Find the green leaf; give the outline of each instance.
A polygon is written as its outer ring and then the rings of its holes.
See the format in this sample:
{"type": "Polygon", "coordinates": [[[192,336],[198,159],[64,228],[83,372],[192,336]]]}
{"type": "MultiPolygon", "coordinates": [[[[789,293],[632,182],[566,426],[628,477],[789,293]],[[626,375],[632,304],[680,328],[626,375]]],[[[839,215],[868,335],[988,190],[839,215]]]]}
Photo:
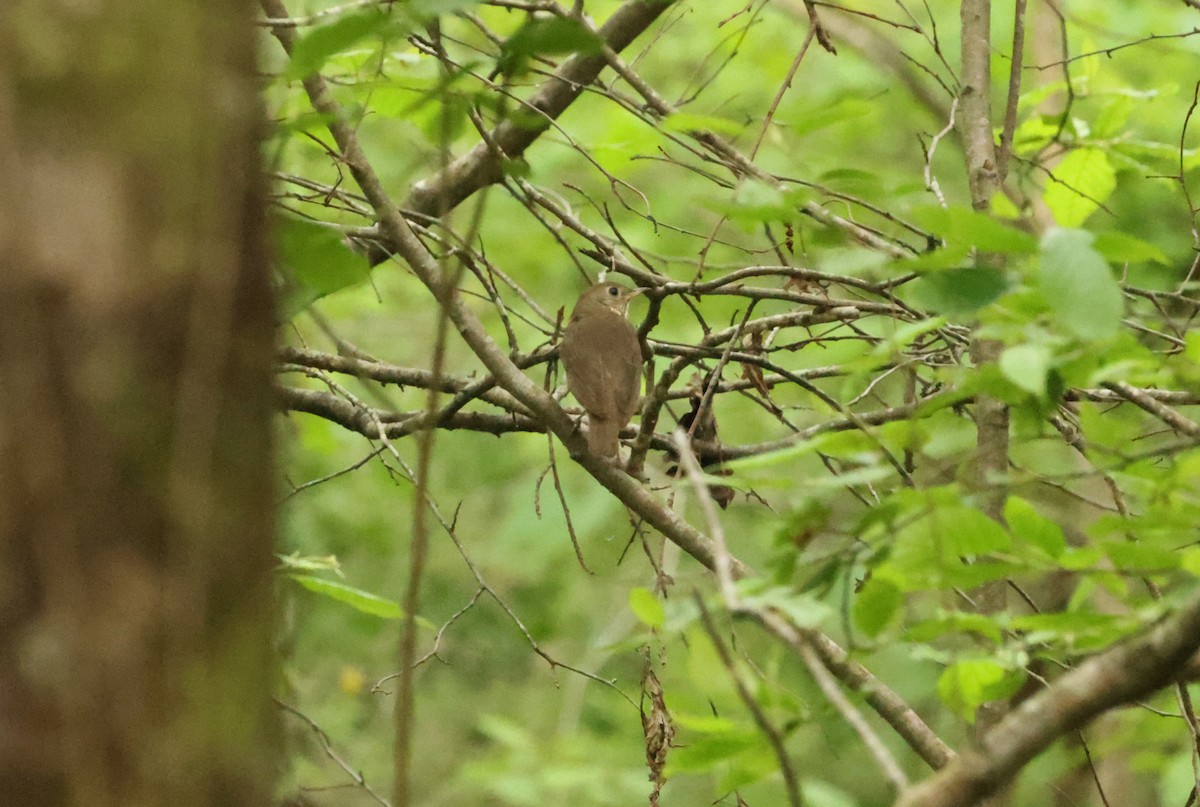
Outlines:
{"type": "Polygon", "coordinates": [[[865,187],[878,188],[880,179],[878,175],[860,168],[848,167],[840,167],[823,172],[818,179],[821,184],[838,186],[839,188],[852,187],[865,187]]]}
{"type": "Polygon", "coordinates": [[[1180,565],[1183,570],[1194,576],[1200,577],[1200,547],[1194,546],[1184,550],[1180,554],[1180,565]]]}
{"type": "Polygon", "coordinates": [[[823,450],[826,443],[834,439],[834,432],[825,432],[809,440],[801,441],[780,450],[754,455],[726,463],[724,467],[736,475],[751,471],[758,471],[805,456],[823,450]]]}
{"type": "Polygon", "coordinates": [[[975,561],[970,563],[961,563],[957,566],[949,566],[944,569],[944,574],[941,583],[944,588],[973,588],[994,581],[1004,579],[1029,570],[1018,564],[1005,562],[995,562],[975,561]]]}
{"type": "Polygon", "coordinates": [[[1008,289],[1008,280],[1002,270],[986,267],[959,267],[938,271],[931,271],[923,274],[912,283],[915,304],[937,313],[952,315],[970,315],[997,299],[1008,289]]]}
{"type": "Polygon", "coordinates": [[[856,797],[828,782],[806,775],[801,784],[801,793],[804,804],[813,807],[857,807],[860,803],[856,797]]]}
{"type": "Polygon", "coordinates": [[[685,712],[675,712],[673,721],[679,726],[688,730],[704,734],[727,734],[739,732],[738,724],[729,718],[704,714],[698,715],[685,712]]]}
{"type": "Polygon", "coordinates": [[[833,608],[811,595],[794,592],[789,586],[774,586],[758,591],[752,590],[757,586],[761,585],[761,581],[747,580],[738,584],[743,591],[741,599],[750,608],[774,608],[784,613],[797,625],[807,628],[816,627],[833,616],[833,608]]]}
{"type": "Polygon", "coordinates": [[[1109,266],[1092,247],[1093,235],[1083,230],[1051,229],[1042,239],[1038,280],[1039,289],[1046,303],[1057,315],[1057,322],[1069,332],[1086,341],[1110,340],[1120,328],[1124,305],[1120,288],[1109,266]]]}
{"type": "Polygon", "coordinates": [[[970,450],[976,443],[977,432],[973,423],[968,419],[950,411],[930,425],[931,435],[922,448],[922,453],[932,458],[939,459],[946,458],[970,450]]]}
{"type": "Polygon", "coordinates": [[[669,115],[660,125],[663,130],[686,134],[693,132],[709,132],[734,137],[738,135],[745,129],[747,125],[717,116],[676,112],[669,115]]]}
{"type": "Polygon", "coordinates": [[[901,324],[884,337],[870,352],[859,360],[863,368],[873,368],[876,361],[881,358],[890,358],[902,354],[916,341],[925,334],[943,327],[947,324],[947,319],[939,316],[901,324]]]}
{"type": "Polygon", "coordinates": [[[928,642],[948,634],[961,635],[968,632],[975,633],[997,644],[1001,642],[1003,637],[997,618],[989,615],[958,611],[942,612],[937,616],[914,624],[903,634],[906,642],[928,642]]]}
{"type": "Polygon", "coordinates": [[[864,584],[855,597],[853,608],[854,623],[868,636],[875,637],[891,622],[903,603],[903,594],[894,583],[878,576],[872,576],[864,584]]]}
{"type": "Polygon", "coordinates": [[[778,185],[751,178],[740,181],[734,190],[732,198],[720,197],[708,199],[704,202],[705,206],[724,214],[747,231],[752,231],[765,222],[792,221],[795,217],[797,207],[802,204],[808,192],[800,188],[784,189],[778,185]]]}
{"type": "Polygon", "coordinates": [[[988,209],[993,216],[1006,220],[1019,221],[1022,217],[1022,212],[1003,192],[998,190],[993,195],[989,203],[988,209]]]}
{"type": "Polygon", "coordinates": [[[1010,530],[1014,536],[1037,547],[1053,558],[1058,558],[1065,551],[1067,544],[1061,526],[1038,513],[1028,501],[1011,494],[1005,503],[1004,516],[1010,530]]]}
{"type": "Polygon", "coordinates": [[[1187,333],[1185,341],[1185,355],[1191,363],[1200,364],[1200,331],[1193,331],[1187,333]]]}
{"type": "Polygon", "coordinates": [[[1002,354],[999,360],[999,365],[1003,375],[1019,387],[1042,399],[1047,397],[1047,378],[1051,368],[1052,353],[1045,345],[1026,344],[1007,348],[1002,354]]]}
{"type": "Polygon", "coordinates": [[[1091,570],[1097,566],[1104,555],[1101,549],[1093,546],[1079,547],[1068,546],[1061,554],[1058,559],[1061,567],[1066,570],[1077,571],[1091,570]]]}
{"type": "Polygon", "coordinates": [[[1108,231],[1097,234],[1093,245],[1097,252],[1107,260],[1114,263],[1135,263],[1152,262],[1169,266],[1170,260],[1163,251],[1155,245],[1121,232],[1108,231]]]}
{"type": "Polygon", "coordinates": [[[720,779],[717,785],[718,792],[726,793],[738,790],[763,779],[779,770],[778,757],[772,752],[764,737],[760,734],[761,742],[730,758],[728,762],[728,770],[720,779]]]}
{"type": "Polygon", "coordinates": [[[1057,641],[1075,649],[1084,644],[1095,647],[1110,644],[1138,627],[1140,623],[1138,618],[1127,615],[1116,615],[1077,611],[1065,611],[1056,613],[1034,614],[1018,616],[1013,619],[1012,629],[1027,633],[1026,641],[1057,641]]]}
{"type": "Polygon", "coordinates": [[[1179,568],[1180,558],[1175,552],[1141,543],[1123,542],[1107,542],[1103,547],[1106,554],[1116,569],[1127,572],[1142,573],[1169,571],[1179,568]]]}
{"type": "Polygon", "coordinates": [[[534,18],[527,22],[502,45],[498,66],[506,75],[513,76],[522,74],[533,56],[575,53],[592,54],[600,53],[604,43],[603,39],[576,19],[558,16],[544,18],[534,18]]]}
{"type": "Polygon", "coordinates": [[[706,734],[685,745],[678,746],[667,759],[666,772],[668,778],[681,773],[695,773],[710,772],[719,764],[749,749],[765,745],[762,735],[748,728],[739,727],[727,732],[706,734]]]}
{"type": "Polygon", "coordinates": [[[829,106],[809,108],[791,127],[794,134],[803,136],[829,126],[869,115],[877,110],[878,106],[873,100],[851,97],[844,97],[829,106]]]}
{"type": "Polygon", "coordinates": [[[944,671],[937,684],[937,691],[944,703],[955,711],[969,723],[974,723],[976,710],[986,703],[1004,698],[1016,692],[1025,679],[1022,673],[1010,671],[994,659],[960,659],[944,671]]]}
{"type": "Polygon", "coordinates": [[[693,598],[673,598],[664,605],[664,630],[670,633],[682,633],[699,619],[699,609],[693,598]]]}
{"type": "Polygon", "coordinates": [[[1030,234],[1006,225],[985,214],[963,207],[942,208],[937,206],[923,206],[912,211],[911,216],[917,223],[934,232],[950,247],[972,247],[984,253],[1034,253],[1037,248],[1037,241],[1030,234]]]}
{"type": "Polygon", "coordinates": [[[292,579],[308,590],[320,594],[347,605],[363,613],[386,619],[399,619],[404,615],[399,603],[341,583],[309,575],[291,575],[292,579]]]}
{"type": "Polygon", "coordinates": [[[291,61],[284,75],[290,79],[303,78],[320,70],[329,58],[350,49],[363,40],[381,31],[396,21],[389,15],[376,10],[342,16],[327,24],[317,26],[296,41],[291,54],[291,61]]]}
{"type": "Polygon", "coordinates": [[[1134,95],[1130,93],[1117,93],[1107,99],[1093,123],[1093,133],[1096,138],[1113,138],[1120,135],[1136,105],[1134,95]]]}
{"type": "Polygon", "coordinates": [[[964,557],[1008,550],[1011,546],[1011,537],[1002,526],[975,509],[959,505],[935,506],[932,511],[897,531],[887,562],[876,572],[884,572],[904,590],[976,585],[1011,574],[1020,568],[1010,563],[980,562],[966,563],[964,557]]]}
{"type": "Polygon", "coordinates": [[[1068,87],[1065,81],[1057,80],[1038,85],[1021,93],[1019,99],[1018,110],[1027,111],[1044,103],[1054,94],[1065,91],[1068,87]]]}
{"type": "Polygon", "coordinates": [[[709,698],[721,698],[734,693],[734,688],[727,670],[709,636],[697,625],[687,632],[687,649],[686,666],[688,678],[695,688],[709,698]]]}
{"type": "Polygon", "coordinates": [[[1104,152],[1096,148],[1082,148],[1070,152],[1053,170],[1054,181],[1048,182],[1043,198],[1059,226],[1068,228],[1080,226],[1110,197],[1116,186],[1115,172],[1104,152]]]}
{"type": "Polygon", "coordinates": [[[281,303],[281,316],[286,320],[320,298],[339,290],[358,284],[369,277],[370,267],[366,258],[350,249],[345,243],[341,234],[333,228],[289,214],[276,215],[274,231],[280,267],[292,282],[281,303]]]}
{"type": "Polygon", "coordinates": [[[1011,545],[1011,538],[1002,526],[978,510],[966,507],[948,509],[932,515],[933,520],[939,523],[953,543],[956,551],[960,555],[989,553],[1008,549],[1011,545]]]}
{"type": "Polygon", "coordinates": [[[779,763],[770,751],[762,734],[751,727],[723,718],[676,712],[675,723],[688,734],[686,741],[678,743],[668,758],[666,769],[667,778],[684,773],[707,773],[723,771],[721,790],[742,786],[775,772],[779,763]]]}
{"type": "Polygon", "coordinates": [[[652,628],[662,627],[665,621],[665,612],[662,604],[652,592],[645,588],[635,588],[630,592],[629,603],[631,609],[641,622],[652,628]]]}
{"type": "Polygon", "coordinates": [[[345,577],[338,559],[335,555],[319,556],[305,556],[296,551],[287,555],[277,554],[280,564],[279,570],[304,572],[321,571],[327,571],[332,572],[340,577],[345,577]]]}
{"type": "Polygon", "coordinates": [[[479,5],[482,0],[410,0],[406,5],[405,10],[414,17],[422,21],[429,21],[441,16],[456,14],[479,5]]]}
{"type": "Polygon", "coordinates": [[[1045,116],[1030,117],[1020,124],[1014,131],[1014,150],[1018,155],[1027,156],[1034,154],[1045,147],[1059,131],[1058,123],[1045,116]]]}

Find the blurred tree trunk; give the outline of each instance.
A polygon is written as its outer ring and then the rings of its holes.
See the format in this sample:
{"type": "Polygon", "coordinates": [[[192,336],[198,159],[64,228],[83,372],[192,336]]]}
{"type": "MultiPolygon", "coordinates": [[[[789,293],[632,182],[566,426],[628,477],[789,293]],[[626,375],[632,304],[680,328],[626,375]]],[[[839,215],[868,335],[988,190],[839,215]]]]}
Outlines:
{"type": "Polygon", "coordinates": [[[0,803],[27,806],[262,805],[271,799],[275,726],[270,702],[272,523],[270,366],[272,339],[270,291],[264,252],[264,199],[257,156],[258,110],[251,5],[235,0],[5,0],[0,11],[0,400],[0,803]]]}

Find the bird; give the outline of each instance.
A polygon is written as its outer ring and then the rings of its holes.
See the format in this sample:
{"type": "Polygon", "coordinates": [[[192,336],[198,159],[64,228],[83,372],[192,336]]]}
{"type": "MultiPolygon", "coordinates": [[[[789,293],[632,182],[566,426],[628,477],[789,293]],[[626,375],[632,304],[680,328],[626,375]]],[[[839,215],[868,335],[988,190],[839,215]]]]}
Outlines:
{"type": "Polygon", "coordinates": [[[586,412],[588,421],[587,443],[590,452],[604,458],[615,458],[618,454],[620,432],[637,410],[641,389],[642,352],[636,330],[626,317],[629,301],[644,290],[633,289],[611,282],[600,282],[586,289],[578,299],[562,337],[559,355],[567,375],[568,388],[586,412]]]}

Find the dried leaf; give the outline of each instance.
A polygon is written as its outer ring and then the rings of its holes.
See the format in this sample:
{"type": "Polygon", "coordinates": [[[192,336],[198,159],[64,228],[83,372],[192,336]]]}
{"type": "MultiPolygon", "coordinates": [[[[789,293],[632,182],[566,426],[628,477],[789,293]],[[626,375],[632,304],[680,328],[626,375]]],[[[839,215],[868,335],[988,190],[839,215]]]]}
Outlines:
{"type": "Polygon", "coordinates": [[[664,782],[663,771],[674,736],[674,729],[669,712],[666,707],[661,686],[647,658],[642,681],[642,712],[641,716],[646,747],[646,761],[650,772],[649,779],[654,784],[649,799],[650,807],[658,807],[660,791],[664,782]],[[649,711],[645,708],[649,700],[649,711]]]}

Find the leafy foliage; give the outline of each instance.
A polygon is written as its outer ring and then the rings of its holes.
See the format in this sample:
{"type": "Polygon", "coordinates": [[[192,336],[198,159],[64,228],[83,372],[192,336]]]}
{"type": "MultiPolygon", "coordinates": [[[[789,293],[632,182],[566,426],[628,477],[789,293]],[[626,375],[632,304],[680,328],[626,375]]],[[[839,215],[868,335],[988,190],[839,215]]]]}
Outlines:
{"type": "MultiPolygon", "coordinates": [[[[1183,40],[1143,39],[1152,31],[1191,30],[1188,10],[1084,2],[1071,10],[1101,42],[1079,47],[1070,21],[1071,56],[1145,40],[1058,71],[1025,71],[1007,179],[986,210],[971,206],[959,143],[948,129],[958,4],[931,2],[927,18],[894,21],[895,7],[872,3],[867,17],[821,8],[839,54],[810,51],[777,101],[808,24],[803,4],[752,4],[736,13],[713,4],[662,4],[662,17],[615,63],[587,18],[483,3],[335,14],[302,36],[266,93],[278,126],[279,204],[319,220],[277,216],[289,343],[370,360],[350,372],[327,357],[292,358],[314,372],[286,384],[310,394],[281,425],[293,483],[364,465],[299,493],[284,505],[284,552],[337,557],[346,581],[298,567],[285,591],[288,688],[374,783],[390,777],[388,694],[341,685],[349,668],[374,681],[395,673],[395,624],[410,556],[416,440],[396,431],[384,447],[370,430],[416,418],[429,404],[418,370],[430,367],[440,308],[408,266],[392,260],[373,269],[346,245],[370,247],[373,218],[343,165],[322,147],[331,136],[292,80],[324,71],[376,170],[445,272],[464,265],[457,294],[530,380],[562,385],[545,358],[573,298],[603,270],[650,289],[633,316],[647,321],[648,397],[662,392],[644,489],[709,536],[714,528],[667,446],[674,427],[713,429],[720,451],[695,442],[708,491],[733,491],[718,519],[729,551],[753,571],[729,590],[625,509],[556,444],[551,472],[545,435],[516,430],[527,408],[463,391],[484,374],[477,357],[452,335],[443,353],[449,396],[460,395],[437,435],[427,489],[437,507],[421,608],[420,651],[438,654],[418,668],[417,789],[431,800],[497,804],[627,804],[647,798],[646,669],[655,670],[675,734],[667,752],[662,803],[784,804],[788,778],[765,721],[792,763],[810,805],[884,804],[892,795],[871,754],[787,645],[752,623],[751,614],[776,613],[799,631],[825,630],[957,748],[982,705],[1021,696],[1153,623],[1197,589],[1200,453],[1170,412],[1194,421],[1200,407],[1193,238],[1196,157],[1183,126],[1190,97],[1171,84],[1193,66],[1183,40]],[[423,198],[446,163],[494,148],[498,133],[542,131],[550,112],[529,106],[555,68],[604,57],[611,65],[541,136],[497,162],[496,182],[435,223],[432,212],[459,200],[423,198]],[[977,438],[980,401],[1003,403],[1010,420],[1005,472],[981,472],[977,438]],[[703,398],[713,380],[710,423],[679,417],[703,398]],[[986,586],[1008,597],[1001,611],[975,607],[986,586]],[[693,594],[719,618],[716,642],[693,594]],[[1002,520],[988,516],[993,491],[1003,491],[1002,520]]],[[[1179,771],[1194,749],[1181,720],[1167,740],[1154,713],[1130,708],[1085,733],[1106,749],[1143,749],[1134,804],[1183,801],[1192,783],[1179,771]]],[[[1046,753],[1014,798],[1040,804],[1087,762],[1086,749],[1070,743],[1046,753]]],[[[294,783],[329,782],[318,757],[296,751],[294,783]]],[[[925,775],[917,756],[876,726],[913,780],[925,775]]],[[[620,4],[588,1],[586,14],[604,22],[620,4]]],[[[1026,65],[1062,59],[1036,47],[1026,65]]],[[[993,50],[1008,52],[1007,32],[994,32],[993,50]]],[[[1164,692],[1153,708],[1177,708],[1164,692]]]]}

